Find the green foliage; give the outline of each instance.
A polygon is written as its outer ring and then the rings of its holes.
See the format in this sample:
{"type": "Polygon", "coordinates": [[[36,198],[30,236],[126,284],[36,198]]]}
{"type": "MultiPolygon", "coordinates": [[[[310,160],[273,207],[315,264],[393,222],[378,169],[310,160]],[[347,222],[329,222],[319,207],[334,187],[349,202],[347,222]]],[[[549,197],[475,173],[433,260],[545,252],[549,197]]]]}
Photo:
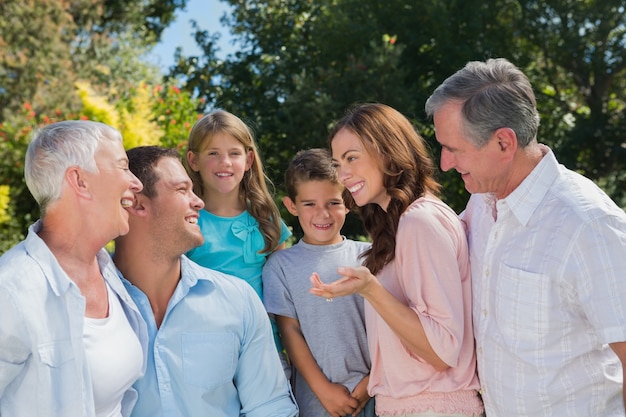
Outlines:
{"type": "MultiPolygon", "coordinates": [[[[70,13],[66,13],[63,2],[52,0],[3,0],[0,4],[0,66],[0,122],[12,114],[19,112],[22,104],[28,101],[37,112],[40,107],[55,108],[55,101],[60,107],[74,108],[78,101],[72,97],[72,85],[76,77],[72,70],[71,55],[72,35],[77,29],[70,13]]],[[[76,11],[86,8],[85,1],[78,1],[75,5],[76,11]]]]}
{"type": "MultiPolygon", "coordinates": [[[[430,121],[425,118],[423,104],[438,84],[469,61],[505,56],[527,73],[536,90],[542,121],[539,140],[551,146],[562,163],[596,180],[622,207],[626,206],[626,155],[624,100],[626,89],[625,0],[551,0],[544,2],[525,0],[466,0],[417,2],[404,0],[225,0],[232,8],[232,13],[222,18],[241,45],[241,50],[221,61],[216,55],[216,36],[198,29],[196,39],[205,55],[188,57],[178,56],[178,65],[170,72],[170,77],[186,77],[186,88],[205,98],[210,106],[222,107],[240,116],[255,128],[269,174],[281,194],[282,174],[289,160],[299,149],[326,145],[328,129],[352,103],[366,101],[383,102],[396,108],[411,119],[430,144],[434,157],[438,158],[439,150],[430,121]]],[[[464,208],[468,196],[457,173],[442,173],[443,197],[458,213],[464,208]]],[[[361,234],[358,226],[348,225],[347,233],[353,237],[361,234]]]]}
{"type": "Polygon", "coordinates": [[[25,153],[34,129],[40,126],[67,119],[89,119],[107,123],[118,129],[123,135],[126,148],[150,144],[157,144],[168,147],[174,147],[182,151],[191,126],[198,118],[197,108],[201,106],[200,100],[192,98],[190,94],[170,84],[164,87],[160,85],[152,86],[145,83],[140,83],[127,91],[113,104],[109,98],[97,95],[88,83],[78,83],[76,87],[82,100],[83,106],[77,113],[66,113],[58,109],[50,115],[36,113],[30,103],[24,104],[19,114],[15,115],[11,120],[0,125],[0,158],[3,162],[0,167],[0,254],[24,238],[28,226],[39,217],[39,211],[25,184],[23,174],[25,153]]]}
{"type": "Polygon", "coordinates": [[[9,221],[11,217],[8,213],[10,197],[9,199],[10,186],[6,185],[0,185],[0,225],[9,221]]]}
{"type": "Polygon", "coordinates": [[[104,123],[117,128],[119,127],[119,115],[114,106],[108,102],[107,98],[99,95],[94,92],[90,84],[83,82],[77,82],[76,85],[82,104],[81,114],[84,118],[104,123]]]}
{"type": "Polygon", "coordinates": [[[526,34],[525,43],[534,61],[528,64],[528,70],[538,91],[538,101],[542,116],[541,139],[553,147],[560,161],[596,181],[622,207],[626,207],[626,178],[623,174],[626,170],[626,117],[623,111],[626,99],[626,2],[615,0],[598,1],[554,0],[543,2],[525,0],[520,2],[522,17],[518,24],[521,31],[526,34]]]}
{"type": "Polygon", "coordinates": [[[164,28],[173,21],[176,10],[185,6],[187,0],[77,0],[73,1],[43,0],[3,0],[0,5],[0,123],[17,111],[24,102],[29,102],[38,113],[49,113],[58,107],[74,112],[82,106],[74,90],[74,83],[79,80],[88,80],[97,93],[108,95],[126,87],[130,83],[145,80],[155,83],[159,72],[140,60],[142,55],[157,42],[164,28]]]}
{"type": "MultiPolygon", "coordinates": [[[[133,33],[142,40],[160,37],[164,29],[175,19],[175,12],[179,9],[184,9],[188,0],[108,0],[104,1],[100,0],[97,4],[98,13],[88,16],[98,22],[97,28],[99,33],[118,33],[122,32],[133,33]]],[[[82,27],[87,26],[92,22],[86,20],[78,22],[82,27]]]]}
{"type": "MultiPolygon", "coordinates": [[[[241,36],[242,50],[223,62],[215,57],[214,38],[208,32],[199,32],[198,40],[205,53],[203,57],[179,58],[179,63],[170,76],[189,76],[187,87],[205,97],[209,103],[233,112],[248,122],[255,130],[269,175],[281,191],[282,175],[288,162],[298,150],[311,147],[326,146],[329,127],[354,103],[370,101],[383,102],[396,108],[409,117],[429,141],[433,149],[437,149],[429,123],[424,119],[423,104],[435,85],[470,58],[475,44],[481,43],[491,48],[502,47],[507,44],[490,24],[491,18],[496,21],[498,8],[490,8],[477,1],[457,2],[358,1],[354,0],[313,2],[305,0],[230,1],[234,11],[227,19],[234,34],[241,36]],[[469,25],[458,21],[476,17],[469,25]],[[219,75],[204,77],[206,73],[219,75]],[[467,41],[476,39],[470,46],[467,41]]],[[[459,212],[468,198],[457,176],[443,174],[444,198],[459,212]]],[[[359,222],[349,222],[344,230],[351,236],[363,235],[359,222]]],[[[284,211],[285,218],[292,220],[284,211]]]]}
{"type": "MultiPolygon", "coordinates": [[[[504,56],[524,70],[533,83],[542,117],[539,140],[551,146],[562,163],[592,178],[620,205],[626,208],[626,47],[626,0],[492,0],[413,1],[403,0],[226,0],[233,12],[223,17],[242,48],[225,59],[218,58],[217,35],[197,27],[196,39],[202,54],[186,57],[178,50],[176,65],[162,84],[155,68],[141,62],[140,57],[156,40],[185,0],[79,0],[71,2],[48,0],[5,0],[0,3],[0,143],[2,197],[9,193],[9,206],[0,196],[0,215],[11,219],[0,223],[0,251],[21,237],[38,212],[23,183],[21,165],[31,129],[57,119],[87,116],[114,124],[123,131],[128,146],[158,142],[183,151],[189,129],[201,112],[218,106],[238,115],[254,129],[270,179],[277,185],[277,199],[282,195],[282,176],[287,163],[299,149],[326,146],[329,128],[354,102],[375,101],[391,105],[411,119],[430,145],[435,159],[440,153],[430,121],[425,119],[424,102],[440,82],[469,61],[504,56]],[[81,98],[74,86],[79,79],[87,83],[81,98]]],[[[459,213],[469,198],[458,175],[454,172],[440,174],[444,199],[459,213]]],[[[349,216],[345,231],[351,237],[363,236],[357,216],[349,216]]],[[[286,212],[282,212],[298,234],[297,223],[286,212]]]]}
{"type": "MultiPolygon", "coordinates": [[[[136,85],[156,85],[161,81],[158,69],[142,61],[142,57],[158,40],[163,30],[174,18],[176,10],[185,6],[187,0],[76,0],[71,2],[54,0],[2,0],[0,4],[0,159],[0,186],[2,190],[0,201],[0,254],[23,238],[27,228],[39,215],[38,209],[23,181],[23,160],[32,130],[41,125],[64,119],[88,118],[108,123],[119,129],[131,144],[159,143],[165,131],[157,119],[160,115],[152,88],[136,89],[136,85]]],[[[198,104],[193,102],[190,114],[194,114],[198,104]]],[[[173,105],[181,107],[180,100],[173,105]]]]}
{"type": "Polygon", "coordinates": [[[0,185],[0,230],[2,230],[0,242],[0,254],[11,248],[15,242],[22,240],[24,236],[21,232],[21,230],[14,215],[13,208],[10,204],[10,187],[7,185],[0,185]]]}
{"type": "Polygon", "coordinates": [[[23,175],[24,163],[24,157],[33,128],[41,123],[47,123],[53,121],[48,117],[38,117],[29,103],[25,103],[20,112],[13,120],[0,124],[0,159],[2,163],[0,167],[0,185],[8,194],[8,200],[4,207],[4,213],[11,218],[0,224],[0,254],[25,237],[26,229],[39,214],[38,209],[26,186],[23,175]]]}
{"type": "Polygon", "coordinates": [[[195,98],[187,91],[183,91],[178,87],[170,83],[163,86],[159,85],[154,88],[153,108],[154,120],[164,134],[160,141],[162,146],[177,149],[182,157],[186,146],[188,136],[191,128],[201,115],[200,111],[205,105],[204,100],[195,98]]]}

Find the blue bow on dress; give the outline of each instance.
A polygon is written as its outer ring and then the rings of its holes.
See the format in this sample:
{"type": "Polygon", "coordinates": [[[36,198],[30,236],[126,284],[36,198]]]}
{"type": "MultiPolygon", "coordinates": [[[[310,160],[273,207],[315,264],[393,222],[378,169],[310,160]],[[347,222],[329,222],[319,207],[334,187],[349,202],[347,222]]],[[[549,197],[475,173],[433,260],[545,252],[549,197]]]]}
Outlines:
{"type": "Polygon", "coordinates": [[[232,224],[231,229],[234,235],[243,242],[243,258],[245,263],[252,264],[263,262],[266,256],[258,253],[258,251],[262,250],[265,244],[264,238],[259,229],[258,223],[246,224],[241,221],[236,221],[232,224]]]}

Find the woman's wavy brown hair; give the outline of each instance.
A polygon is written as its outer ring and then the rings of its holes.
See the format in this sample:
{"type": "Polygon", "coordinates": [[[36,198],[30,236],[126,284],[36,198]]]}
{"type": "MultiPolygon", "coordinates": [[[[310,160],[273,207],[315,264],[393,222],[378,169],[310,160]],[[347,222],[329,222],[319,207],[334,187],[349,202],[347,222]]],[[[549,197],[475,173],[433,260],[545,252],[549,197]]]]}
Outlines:
{"type": "Polygon", "coordinates": [[[364,264],[374,275],[395,258],[396,234],[400,217],[411,203],[427,193],[438,194],[440,186],[434,177],[435,165],[431,158],[425,141],[406,117],[396,110],[386,105],[375,103],[367,103],[358,105],[348,110],[331,131],[329,138],[329,146],[340,129],[347,129],[358,137],[371,157],[376,160],[383,174],[383,185],[391,198],[386,211],[377,204],[370,203],[358,208],[366,231],[372,240],[372,247],[363,254],[364,264]]]}
{"type": "MultiPolygon", "coordinates": [[[[265,174],[260,156],[251,130],[242,120],[233,114],[223,110],[218,109],[201,117],[194,125],[189,135],[186,153],[190,151],[197,155],[208,146],[215,135],[221,133],[226,133],[232,136],[242,144],[246,152],[252,151],[254,156],[251,168],[245,172],[240,184],[239,195],[243,204],[249,212],[257,221],[266,245],[260,253],[271,253],[279,246],[281,234],[281,219],[279,211],[272,197],[270,190],[274,188],[270,180],[265,174]]],[[[183,158],[184,165],[193,182],[195,193],[202,198],[204,194],[202,178],[198,172],[193,171],[189,165],[188,158],[183,158]]]]}

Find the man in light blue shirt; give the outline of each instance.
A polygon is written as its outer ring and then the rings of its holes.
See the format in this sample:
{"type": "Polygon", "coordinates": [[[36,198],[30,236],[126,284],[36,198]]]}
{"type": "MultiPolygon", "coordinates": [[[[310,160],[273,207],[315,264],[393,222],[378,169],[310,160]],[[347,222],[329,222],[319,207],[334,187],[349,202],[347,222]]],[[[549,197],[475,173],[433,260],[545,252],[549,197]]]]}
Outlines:
{"type": "Polygon", "coordinates": [[[192,192],[192,183],[179,160],[176,151],[153,146],[129,149],[130,170],[138,176],[145,179],[143,191],[137,194],[135,206],[131,208],[130,231],[123,239],[117,239],[114,259],[125,284],[147,323],[150,338],[147,374],[134,385],[140,396],[133,417],[185,416],[238,417],[297,416],[298,410],[276,353],[268,316],[261,302],[250,286],[242,280],[196,265],[182,254],[204,241],[197,222],[198,214],[204,203],[192,192]]]}

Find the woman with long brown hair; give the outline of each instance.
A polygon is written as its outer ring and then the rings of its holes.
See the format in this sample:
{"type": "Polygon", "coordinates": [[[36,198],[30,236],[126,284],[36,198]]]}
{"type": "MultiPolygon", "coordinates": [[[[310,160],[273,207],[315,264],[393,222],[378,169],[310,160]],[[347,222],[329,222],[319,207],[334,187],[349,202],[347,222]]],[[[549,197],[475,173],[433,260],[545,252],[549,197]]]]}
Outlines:
{"type": "Polygon", "coordinates": [[[339,268],[338,273],[344,277],[330,284],[323,283],[316,274],[312,275],[312,293],[329,299],[357,292],[365,298],[366,323],[372,366],[368,390],[370,395],[375,397],[378,416],[475,416],[484,413],[480,397],[472,330],[470,268],[465,230],[457,214],[437,197],[439,186],[434,177],[435,167],[424,141],[406,117],[391,107],[380,104],[363,104],[352,109],[336,124],[330,135],[330,145],[339,176],[357,204],[367,232],[372,241],[372,248],[364,254],[364,266],[357,268],[339,268]]]}

